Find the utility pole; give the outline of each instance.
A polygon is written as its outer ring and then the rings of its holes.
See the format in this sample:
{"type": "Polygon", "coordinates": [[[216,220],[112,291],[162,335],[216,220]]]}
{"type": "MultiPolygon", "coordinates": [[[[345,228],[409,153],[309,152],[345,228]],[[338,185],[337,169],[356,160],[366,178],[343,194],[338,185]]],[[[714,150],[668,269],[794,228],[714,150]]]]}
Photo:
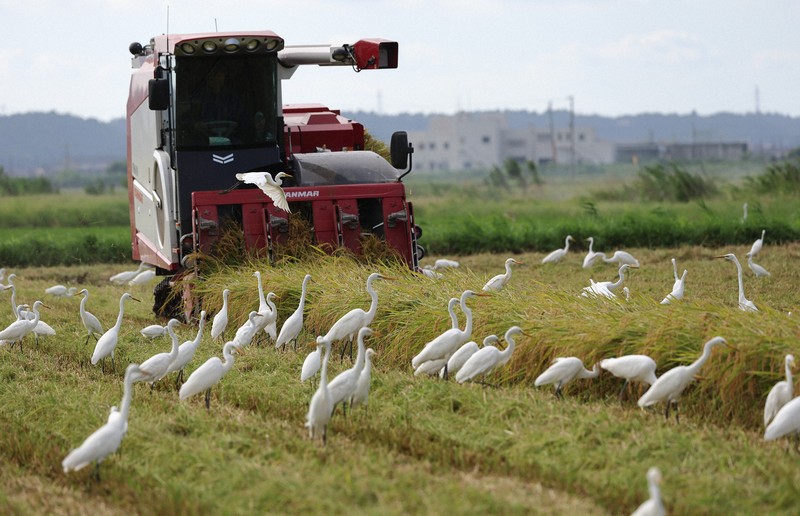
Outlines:
{"type": "Polygon", "coordinates": [[[548,111],[549,127],[551,147],[551,160],[553,165],[557,164],[557,149],[555,136],[555,132],[554,117],[552,107],[552,100],[548,104],[548,111]]]}
{"type": "Polygon", "coordinates": [[[574,96],[571,95],[568,97],[570,105],[570,111],[569,126],[571,146],[571,156],[570,158],[571,170],[573,177],[576,173],[575,167],[576,165],[576,142],[575,138],[574,115],[574,96]]]}
{"type": "Polygon", "coordinates": [[[755,88],[755,113],[760,116],[760,95],[759,88],[757,85],[755,88]]]}

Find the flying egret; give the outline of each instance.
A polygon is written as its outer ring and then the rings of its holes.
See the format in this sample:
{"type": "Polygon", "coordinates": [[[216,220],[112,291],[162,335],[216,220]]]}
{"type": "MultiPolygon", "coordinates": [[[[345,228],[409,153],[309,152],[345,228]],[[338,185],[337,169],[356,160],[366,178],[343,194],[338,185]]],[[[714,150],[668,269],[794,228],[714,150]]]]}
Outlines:
{"type": "Polygon", "coordinates": [[[365,354],[365,363],[357,382],[356,387],[350,399],[351,415],[356,406],[363,405],[366,411],[367,408],[371,383],[372,357],[377,353],[371,348],[367,348],[365,354]]]}
{"type": "Polygon", "coordinates": [[[434,264],[433,267],[434,270],[438,270],[448,268],[457,268],[460,266],[459,262],[453,260],[445,259],[437,259],[434,264]]]}
{"type": "Polygon", "coordinates": [[[156,278],[156,273],[154,269],[150,268],[146,268],[146,269],[139,273],[128,282],[128,285],[134,286],[139,285],[144,285],[150,282],[156,278]]]}
{"type": "Polygon", "coordinates": [[[640,266],[639,260],[634,257],[629,253],[625,251],[617,250],[610,258],[604,256],[603,259],[604,262],[609,263],[627,264],[636,267],[640,266]]]}
{"type": "Polygon", "coordinates": [[[800,433],[800,397],[796,397],[780,408],[771,422],[766,428],[764,437],[765,441],[769,441],[774,440],[789,434],[796,434],[800,433]]]}
{"type": "MultiPolygon", "coordinates": [[[[478,352],[480,348],[475,341],[470,341],[460,347],[449,359],[446,364],[449,374],[457,374],[458,372],[473,355],[478,352]]],[[[499,338],[495,335],[490,335],[484,338],[483,343],[484,348],[498,342],[499,338]]],[[[443,376],[444,371],[443,368],[441,376],[443,376]]]]}
{"type": "Polygon", "coordinates": [[[79,309],[80,317],[83,324],[87,331],[87,338],[84,345],[88,344],[89,339],[94,336],[97,341],[97,335],[102,335],[104,332],[103,327],[97,317],[90,312],[86,310],[86,306],[89,296],[88,290],[84,288],[78,293],[82,295],[79,309]]]}
{"type": "MultiPolygon", "coordinates": [[[[356,361],[352,367],[340,373],[330,381],[327,387],[328,389],[331,404],[334,409],[340,403],[347,403],[355,391],[357,383],[364,366],[365,360],[365,348],[364,339],[375,334],[371,328],[364,327],[359,330],[357,338],[357,344],[358,348],[356,361]]],[[[346,415],[346,407],[343,405],[343,411],[346,415]]]]}
{"type": "Polygon", "coordinates": [[[526,335],[519,326],[513,326],[506,331],[504,338],[508,344],[505,350],[500,351],[494,346],[486,345],[471,356],[456,374],[456,382],[461,383],[472,380],[480,376],[486,376],[509,361],[515,348],[514,336],[520,334],[526,335]]]}
{"type": "Polygon", "coordinates": [[[607,256],[602,252],[594,252],[593,249],[594,237],[589,237],[585,240],[589,241],[589,249],[587,254],[584,258],[582,266],[584,268],[590,268],[596,263],[598,259],[603,259],[607,256]]]}
{"type": "Polygon", "coordinates": [[[723,258],[733,262],[737,267],[738,289],[739,287],[738,296],[739,294],[738,306],[741,310],[746,311],[757,312],[758,310],[754,303],[746,298],[744,293],[742,268],[737,258],[734,254],[730,253],[716,258],[723,258]]]}
{"type": "Polygon", "coordinates": [[[662,401],[666,402],[665,418],[669,418],[670,405],[675,405],[676,421],[679,421],[678,402],[683,391],[694,378],[694,377],[710,356],[712,348],[716,345],[723,344],[727,345],[727,341],[722,337],[717,336],[711,339],[704,344],[702,355],[690,365],[674,367],[660,376],[641,397],[638,401],[638,405],[643,408],[662,401]]]}
{"type": "Polygon", "coordinates": [[[176,382],[176,388],[178,388],[183,378],[185,368],[193,358],[202,338],[206,316],[206,311],[202,310],[200,315],[197,334],[193,340],[188,340],[184,342],[179,346],[177,356],[170,364],[164,376],[165,376],[177,371],[176,382]]]}
{"type": "Polygon", "coordinates": [[[760,252],[763,246],[763,242],[765,234],[765,228],[762,232],[761,237],[756,240],[752,245],[750,251],[745,255],[751,258],[760,252]]]}
{"type": "Polygon", "coordinates": [[[0,332],[0,341],[6,341],[12,344],[16,342],[20,342],[20,351],[22,348],[22,339],[26,336],[34,331],[39,322],[40,316],[39,311],[39,307],[45,306],[42,301],[36,300],[32,309],[34,316],[32,320],[22,317],[11,323],[10,325],[0,332]]]}
{"type": "Polygon", "coordinates": [[[255,335],[257,328],[255,320],[258,316],[258,311],[251,311],[248,316],[248,320],[241,326],[237,330],[233,339],[233,341],[237,347],[241,348],[250,344],[255,335]]]}
{"type": "Polygon", "coordinates": [[[232,352],[241,353],[241,349],[234,342],[230,341],[223,346],[223,352],[224,362],[215,356],[210,358],[192,373],[181,387],[179,393],[179,399],[183,400],[201,392],[205,391],[205,405],[208,411],[210,408],[210,402],[211,390],[233,366],[235,357],[232,352]]]}
{"type": "Polygon", "coordinates": [[[660,304],[669,304],[673,301],[682,300],[684,296],[685,286],[685,279],[688,272],[685,268],[680,278],[677,274],[677,267],[675,258],[671,259],[673,267],[674,283],[671,292],[662,300],[660,304]]]}
{"type": "Polygon", "coordinates": [[[542,263],[557,263],[567,255],[569,249],[570,241],[575,241],[571,235],[567,235],[565,242],[565,247],[562,249],[558,249],[553,251],[543,258],[542,263]]]}
{"type": "Polygon", "coordinates": [[[181,322],[173,318],[168,323],[166,327],[171,339],[171,348],[169,352],[158,353],[141,363],[141,368],[149,372],[147,375],[140,375],[135,378],[136,382],[148,382],[152,391],[155,383],[168,374],[170,365],[177,358],[179,350],[178,338],[174,332],[174,328],[181,322]]]}
{"type": "MultiPolygon", "coordinates": [[[[486,296],[487,294],[479,293],[469,290],[465,290],[460,297],[460,305],[462,310],[466,316],[466,325],[463,331],[458,327],[449,329],[426,344],[422,350],[412,359],[412,367],[416,369],[421,363],[432,360],[439,359],[445,359],[445,369],[446,367],[446,362],[452,354],[463,344],[469,340],[472,332],[472,311],[467,307],[466,302],[468,298],[476,296],[486,296]]],[[[443,377],[447,378],[448,374],[446,369],[443,377]]]]}
{"type": "Polygon", "coordinates": [[[317,340],[316,349],[307,355],[302,366],[300,380],[303,382],[311,378],[319,371],[321,364],[321,357],[324,346],[324,342],[317,340]]]}
{"type": "Polygon", "coordinates": [[[55,285],[46,289],[44,293],[57,297],[70,297],[74,296],[77,291],[77,288],[73,287],[68,288],[63,285],[55,285]]]}
{"type": "Polygon", "coordinates": [[[785,358],[785,380],[775,384],[769,393],[765,404],[764,413],[764,422],[765,428],[772,421],[779,410],[792,399],[793,394],[792,368],[794,365],[794,356],[788,353],[785,358]]]}
{"type": "Polygon", "coordinates": [[[228,323],[228,298],[231,291],[227,288],[223,290],[223,305],[221,309],[213,318],[211,328],[211,336],[212,340],[217,340],[224,337],[224,332],[228,323]]]}
{"type": "Polygon", "coordinates": [[[748,256],[748,265],[755,275],[757,277],[767,277],[771,274],[762,266],[752,261],[752,256],[748,256]]]}
{"type": "Polygon", "coordinates": [[[661,498],[659,487],[662,481],[661,471],[655,467],[651,467],[647,472],[648,487],[650,498],[639,506],[632,514],[632,516],[664,516],[666,513],[661,498]]]}
{"type": "MultiPolygon", "coordinates": [[[[349,339],[351,360],[352,358],[352,340],[361,328],[369,326],[372,322],[377,312],[378,296],[372,285],[374,280],[378,279],[391,280],[395,279],[379,273],[371,273],[366,282],[366,288],[371,297],[371,303],[368,311],[358,308],[351,310],[334,323],[326,335],[317,337],[317,344],[324,340],[332,344],[338,340],[349,339]]],[[[345,342],[345,346],[342,350],[340,358],[343,358],[347,345],[345,342]]]]}
{"type": "Polygon", "coordinates": [[[592,371],[586,370],[580,358],[574,357],[559,357],[554,359],[552,365],[535,379],[534,386],[539,386],[549,384],[555,384],[555,396],[563,398],[562,388],[574,379],[587,379],[596,378],[599,374],[599,364],[595,364],[592,371]]]}
{"type": "Polygon", "coordinates": [[[309,430],[309,436],[312,441],[315,437],[320,436],[325,446],[327,439],[327,428],[332,416],[333,406],[327,384],[327,369],[331,351],[331,341],[325,341],[317,347],[324,347],[324,356],[322,360],[319,385],[310,401],[305,425],[309,430]]]}
{"type": "Polygon", "coordinates": [[[609,299],[615,299],[617,295],[613,292],[622,285],[625,280],[628,269],[637,267],[628,264],[624,264],[620,266],[618,273],[618,280],[614,282],[610,281],[596,282],[590,279],[590,287],[584,287],[581,293],[581,296],[586,297],[592,297],[603,296],[609,299]]]}
{"type": "Polygon", "coordinates": [[[626,379],[619,393],[618,397],[621,404],[626,388],[631,381],[643,383],[649,386],[653,384],[657,379],[655,374],[656,366],[656,362],[648,356],[644,355],[627,355],[620,357],[600,360],[600,367],[610,372],[616,377],[626,379]]]}
{"type": "Polygon", "coordinates": [[[310,274],[306,274],[302,282],[301,293],[299,304],[295,311],[284,321],[275,343],[275,348],[278,349],[290,342],[294,342],[294,346],[296,350],[296,340],[302,330],[304,318],[304,309],[307,292],[307,285],[312,278],[310,274]]]}
{"type": "Polygon", "coordinates": [[[490,279],[484,286],[482,290],[486,292],[495,291],[499,291],[507,284],[510,279],[512,274],[511,265],[523,264],[513,258],[508,258],[505,262],[505,273],[497,275],[490,279]]]}
{"type": "Polygon", "coordinates": [[[126,284],[143,271],[148,267],[148,263],[140,262],[137,269],[133,271],[126,271],[116,274],[109,278],[109,281],[114,284],[120,286],[126,284]]]}
{"type": "Polygon", "coordinates": [[[166,326],[154,324],[141,329],[140,331],[141,335],[147,338],[152,340],[156,338],[164,335],[167,331],[166,326]]]}
{"type": "Polygon", "coordinates": [[[448,360],[445,358],[439,358],[437,359],[429,360],[422,362],[415,368],[414,373],[415,376],[424,376],[422,375],[432,376],[438,374],[442,377],[444,377],[444,370],[448,360]]]}
{"type": "Polygon", "coordinates": [[[104,360],[106,356],[111,356],[112,364],[112,369],[114,366],[114,351],[118,341],[122,320],[124,313],[124,303],[127,299],[131,299],[135,301],[140,301],[127,292],[121,296],[119,303],[119,313],[115,325],[105,332],[97,342],[91,360],[91,365],[96,365],[98,361],[103,360],[102,367],[104,373],[104,360]]]}
{"type": "Polygon", "coordinates": [[[120,410],[112,407],[106,423],[88,437],[84,441],[79,447],[72,450],[62,462],[62,467],[65,473],[72,471],[78,471],[92,462],[96,463],[94,475],[99,482],[99,469],[102,462],[107,456],[117,451],[127,430],[128,420],[132,394],[132,385],[135,375],[146,374],[137,364],[130,364],[126,370],[124,378],[124,391],[120,410]]]}
{"type": "Polygon", "coordinates": [[[282,188],[282,181],[284,177],[293,177],[285,172],[280,172],[276,174],[274,180],[269,172],[248,172],[246,173],[237,173],[236,178],[244,183],[256,185],[270,198],[275,206],[283,211],[290,212],[289,205],[285,193],[282,188]]]}

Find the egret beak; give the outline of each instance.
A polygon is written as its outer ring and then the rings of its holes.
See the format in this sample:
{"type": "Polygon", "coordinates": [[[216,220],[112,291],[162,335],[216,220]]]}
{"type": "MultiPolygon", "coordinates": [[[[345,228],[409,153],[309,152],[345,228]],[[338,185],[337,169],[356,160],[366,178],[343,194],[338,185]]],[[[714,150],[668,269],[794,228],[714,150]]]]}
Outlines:
{"type": "Polygon", "coordinates": [[[522,331],[521,334],[528,337],[532,337],[532,335],[524,331],[522,331]]]}
{"type": "Polygon", "coordinates": [[[723,256],[717,256],[713,258],[722,259],[727,259],[727,255],[721,255],[723,256]]]}
{"type": "Polygon", "coordinates": [[[129,298],[135,301],[140,302],[141,302],[140,300],[132,296],[129,298]]]}
{"type": "Polygon", "coordinates": [[[475,293],[475,296],[486,297],[492,297],[491,294],[490,294],[483,292],[479,292],[475,293]]]}
{"type": "Polygon", "coordinates": [[[396,280],[399,278],[389,276],[381,275],[381,279],[388,280],[396,280]]]}

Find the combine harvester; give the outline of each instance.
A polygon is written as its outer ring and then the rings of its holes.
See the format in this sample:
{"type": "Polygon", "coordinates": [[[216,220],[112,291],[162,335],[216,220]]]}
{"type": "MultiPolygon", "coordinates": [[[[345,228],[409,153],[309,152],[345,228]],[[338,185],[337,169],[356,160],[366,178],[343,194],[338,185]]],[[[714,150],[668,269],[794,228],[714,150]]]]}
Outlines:
{"type": "MultiPolygon", "coordinates": [[[[197,271],[189,257],[197,251],[212,255],[223,229],[232,226],[241,228],[247,249],[265,248],[271,258],[274,246],[287,241],[290,214],[280,209],[259,188],[238,182],[235,174],[254,171],[285,172],[291,175],[282,182],[292,217],[302,217],[313,229],[313,243],[331,249],[344,246],[359,254],[363,237],[373,235],[383,240],[415,271],[425,251],[416,243],[422,231],[414,224],[412,204],[407,201],[402,177],[410,172],[413,149],[403,131],[392,134],[391,164],[374,152],[365,150],[364,126],[320,104],[282,105],[281,87],[301,65],[350,66],[356,71],[397,67],[398,43],[379,39],[367,39],[339,46],[285,46],[283,39],[271,31],[157,35],[146,45],[131,43],[132,71],[127,108],[127,165],[133,259],[153,265],[159,275],[166,277],[156,286],[154,312],[171,317],[178,311],[167,303],[171,283],[197,271]]],[[[187,288],[182,296],[187,317],[195,309],[187,288]]]]}

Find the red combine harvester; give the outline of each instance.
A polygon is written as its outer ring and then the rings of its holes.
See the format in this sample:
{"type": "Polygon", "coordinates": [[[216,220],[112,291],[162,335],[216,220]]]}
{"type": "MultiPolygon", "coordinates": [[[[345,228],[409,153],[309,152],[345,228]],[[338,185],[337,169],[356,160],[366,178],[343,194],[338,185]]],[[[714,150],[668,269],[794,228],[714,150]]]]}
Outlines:
{"type": "MultiPolygon", "coordinates": [[[[339,46],[284,46],[284,40],[271,31],[158,35],[146,45],[131,43],[132,71],[127,108],[128,181],[133,259],[154,265],[159,275],[172,277],[193,268],[186,258],[196,250],[211,254],[223,228],[232,222],[242,227],[247,248],[268,248],[287,239],[289,214],[275,207],[270,198],[255,186],[239,184],[235,174],[250,171],[286,172],[293,176],[282,184],[293,215],[303,216],[312,226],[316,245],[344,246],[358,253],[362,237],[368,233],[383,239],[415,270],[424,251],[416,242],[421,230],[414,225],[412,204],[407,199],[401,178],[410,171],[411,147],[404,132],[394,133],[391,144],[392,164],[373,152],[365,150],[364,126],[323,105],[281,105],[282,81],[289,79],[300,65],[344,65],[359,70],[397,68],[398,43],[373,38],[339,46]]],[[[156,308],[164,299],[169,277],[156,288],[156,308]]]]}

